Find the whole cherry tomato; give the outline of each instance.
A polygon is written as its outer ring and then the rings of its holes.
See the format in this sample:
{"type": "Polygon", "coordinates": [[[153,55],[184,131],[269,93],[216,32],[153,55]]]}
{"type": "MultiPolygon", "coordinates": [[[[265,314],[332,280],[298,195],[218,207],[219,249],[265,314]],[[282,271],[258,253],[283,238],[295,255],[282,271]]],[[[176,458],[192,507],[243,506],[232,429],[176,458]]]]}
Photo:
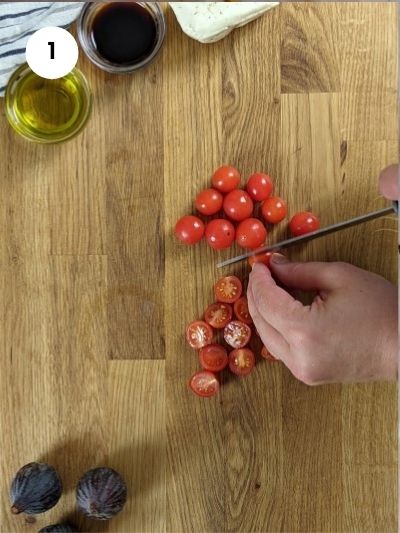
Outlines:
{"type": "Polygon", "coordinates": [[[212,248],[218,250],[228,248],[233,242],[235,238],[235,229],[233,225],[230,221],[223,219],[215,219],[210,221],[207,225],[205,229],[205,236],[208,243],[212,248]]]}
{"type": "Polygon", "coordinates": [[[249,218],[240,222],[236,230],[236,241],[238,245],[244,248],[248,248],[253,249],[257,248],[263,245],[267,237],[267,231],[263,223],[259,220],[255,218],[249,218]]]}
{"type": "Polygon", "coordinates": [[[258,201],[263,201],[270,196],[273,189],[273,184],[271,178],[267,174],[261,173],[255,173],[249,177],[246,188],[247,191],[253,200],[258,201]]]}
{"type": "Polygon", "coordinates": [[[287,211],[286,203],[282,198],[278,197],[268,197],[263,203],[261,209],[262,215],[268,223],[276,224],[285,218],[287,211]]]}
{"type": "Polygon", "coordinates": [[[223,205],[223,209],[226,215],[232,220],[237,221],[241,221],[245,219],[250,217],[253,211],[254,204],[251,198],[247,192],[239,189],[235,189],[227,194],[224,199],[223,205]]]}
{"type": "Polygon", "coordinates": [[[216,189],[225,194],[231,191],[236,188],[239,184],[240,180],[240,174],[238,170],[233,166],[223,165],[217,169],[214,173],[212,177],[212,186],[216,189]]]}
{"type": "Polygon", "coordinates": [[[223,197],[221,193],[215,189],[211,188],[201,191],[197,196],[195,202],[195,206],[197,210],[202,214],[207,216],[215,214],[222,209],[223,197]]]}
{"type": "Polygon", "coordinates": [[[196,243],[202,239],[204,232],[204,223],[197,217],[190,215],[187,216],[184,216],[180,219],[178,221],[175,226],[175,234],[178,239],[182,242],[186,244],[191,245],[196,243]]]}
{"type": "Polygon", "coordinates": [[[291,219],[289,223],[289,227],[291,232],[293,236],[298,236],[312,232],[318,230],[320,227],[320,222],[317,216],[311,212],[299,212],[294,215],[291,219]]]}

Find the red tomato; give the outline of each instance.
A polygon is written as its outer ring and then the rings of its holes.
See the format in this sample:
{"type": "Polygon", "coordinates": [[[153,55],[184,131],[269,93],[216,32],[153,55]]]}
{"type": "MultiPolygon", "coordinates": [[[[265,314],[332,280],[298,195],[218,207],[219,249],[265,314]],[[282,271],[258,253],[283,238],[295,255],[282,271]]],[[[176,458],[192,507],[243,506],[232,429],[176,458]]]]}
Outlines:
{"type": "Polygon", "coordinates": [[[227,350],[222,346],[218,344],[211,344],[202,348],[199,353],[199,358],[201,366],[206,370],[213,372],[218,372],[223,370],[228,364],[228,357],[227,350]]]}
{"type": "Polygon", "coordinates": [[[236,241],[238,245],[244,248],[248,248],[253,249],[257,248],[261,246],[265,243],[267,236],[267,231],[263,223],[259,220],[255,218],[247,218],[239,223],[236,230],[236,241]]]}
{"type": "Polygon", "coordinates": [[[273,184],[271,178],[267,174],[261,173],[255,173],[249,177],[246,188],[247,191],[253,200],[258,201],[263,201],[270,196],[273,188],[273,184]]]}
{"type": "Polygon", "coordinates": [[[290,230],[293,236],[298,236],[318,230],[320,226],[320,222],[317,216],[311,212],[299,212],[294,215],[291,219],[289,223],[290,230]]]}
{"type": "Polygon", "coordinates": [[[200,320],[191,322],[187,327],[186,332],[186,337],[189,344],[192,348],[199,349],[209,344],[211,344],[213,336],[213,331],[209,324],[200,320]]]}
{"type": "Polygon", "coordinates": [[[219,390],[219,383],[216,375],[209,371],[203,370],[195,373],[190,380],[189,386],[192,391],[199,396],[204,397],[211,397],[217,394],[219,390]]]}
{"type": "Polygon", "coordinates": [[[204,223],[197,217],[190,215],[183,217],[179,219],[175,226],[175,234],[178,239],[184,243],[190,245],[194,244],[201,240],[203,236],[204,232],[204,223]]]}
{"type": "Polygon", "coordinates": [[[248,262],[251,267],[256,263],[262,263],[269,267],[271,259],[273,253],[271,252],[263,252],[265,253],[258,254],[254,256],[249,257],[248,262]]]}
{"type": "Polygon", "coordinates": [[[246,324],[250,325],[253,321],[250,315],[248,307],[248,301],[246,296],[243,296],[237,300],[234,304],[234,312],[237,319],[246,324]]]}
{"type": "Polygon", "coordinates": [[[287,212],[287,208],[286,204],[282,198],[278,197],[270,197],[265,200],[262,204],[261,208],[262,216],[270,223],[274,224],[279,222],[285,218],[287,212]]]}
{"type": "Polygon", "coordinates": [[[226,215],[231,219],[235,221],[241,221],[248,218],[252,215],[254,205],[252,200],[247,192],[239,189],[235,189],[227,194],[224,199],[223,205],[223,209],[226,215]]]}
{"type": "Polygon", "coordinates": [[[235,374],[239,376],[244,376],[249,374],[253,369],[255,365],[255,358],[254,354],[250,349],[244,348],[232,350],[229,355],[229,367],[231,371],[235,374]]]}
{"type": "Polygon", "coordinates": [[[238,320],[230,322],[224,329],[224,338],[228,345],[235,349],[242,348],[249,342],[251,335],[251,331],[250,327],[246,324],[238,320]]]}
{"type": "Polygon", "coordinates": [[[235,229],[233,225],[230,221],[223,219],[214,219],[209,222],[206,227],[205,231],[205,235],[207,242],[212,248],[216,250],[228,248],[233,242],[235,238],[235,229]]]}
{"type": "Polygon", "coordinates": [[[225,303],[218,302],[208,306],[205,312],[205,321],[211,326],[216,329],[221,329],[225,327],[229,323],[232,318],[232,308],[229,304],[225,303]]]}
{"type": "Polygon", "coordinates": [[[239,184],[240,180],[240,172],[234,167],[225,165],[218,168],[214,173],[212,177],[212,186],[216,189],[223,193],[227,193],[231,191],[236,188],[239,184]]]}
{"type": "Polygon", "coordinates": [[[265,346],[263,346],[261,352],[261,356],[266,359],[272,362],[275,362],[280,361],[274,357],[267,349],[265,346]]]}
{"type": "Polygon", "coordinates": [[[226,276],[218,280],[214,287],[214,291],[217,302],[230,303],[234,303],[238,299],[239,299],[242,293],[242,284],[239,278],[235,276],[226,276]]]}
{"type": "Polygon", "coordinates": [[[195,202],[195,207],[201,214],[206,215],[211,215],[215,214],[222,209],[223,197],[221,193],[213,188],[209,188],[202,191],[197,195],[195,202]]]}

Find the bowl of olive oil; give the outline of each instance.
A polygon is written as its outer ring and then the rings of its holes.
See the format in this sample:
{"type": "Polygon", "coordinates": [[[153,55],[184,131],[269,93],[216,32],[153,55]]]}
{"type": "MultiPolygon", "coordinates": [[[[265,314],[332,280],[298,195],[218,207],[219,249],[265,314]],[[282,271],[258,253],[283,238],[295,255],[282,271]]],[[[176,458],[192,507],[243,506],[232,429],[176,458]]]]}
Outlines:
{"type": "Polygon", "coordinates": [[[55,143],[64,141],[73,137],[79,133],[86,123],[90,115],[92,99],[90,88],[84,75],[76,68],[62,78],[54,79],[46,79],[39,76],[32,71],[26,63],[16,70],[8,82],[5,95],[5,106],[6,116],[10,124],[17,133],[29,140],[41,143],[55,143]]]}

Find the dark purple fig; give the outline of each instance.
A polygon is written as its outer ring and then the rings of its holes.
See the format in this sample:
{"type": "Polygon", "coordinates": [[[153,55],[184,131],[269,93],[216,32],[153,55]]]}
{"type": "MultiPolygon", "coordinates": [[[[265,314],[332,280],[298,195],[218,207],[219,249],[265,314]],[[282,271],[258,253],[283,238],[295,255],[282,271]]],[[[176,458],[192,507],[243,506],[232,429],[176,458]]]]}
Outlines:
{"type": "Polygon", "coordinates": [[[61,496],[62,490],[62,483],[55,469],[51,466],[45,463],[40,463],[32,462],[22,467],[17,473],[11,485],[11,501],[12,505],[11,509],[12,513],[17,514],[23,512],[27,514],[38,514],[46,511],[55,506],[61,496]]]}
{"type": "Polygon", "coordinates": [[[108,520],[120,512],[125,504],[127,497],[127,489],[124,481],[120,475],[113,469],[105,467],[101,467],[90,470],[84,474],[78,483],[76,491],[77,504],[80,509],[87,517],[102,520],[108,520]]]}
{"type": "Polygon", "coordinates": [[[56,524],[47,526],[43,528],[38,532],[40,533],[78,533],[79,530],[69,524],[65,523],[63,524],[56,524]]]}

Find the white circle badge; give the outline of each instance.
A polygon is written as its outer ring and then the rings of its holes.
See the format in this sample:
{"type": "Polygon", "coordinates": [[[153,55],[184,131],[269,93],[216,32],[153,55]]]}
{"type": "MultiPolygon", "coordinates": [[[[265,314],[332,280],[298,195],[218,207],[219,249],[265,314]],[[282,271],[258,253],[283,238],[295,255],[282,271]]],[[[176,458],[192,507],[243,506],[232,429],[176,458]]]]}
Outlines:
{"type": "Polygon", "coordinates": [[[78,46],[74,38],[69,32],[62,28],[58,27],[46,27],[37,31],[29,38],[26,48],[26,60],[30,68],[38,75],[44,78],[51,79],[55,79],[60,78],[68,74],[76,65],[78,58],[78,46]]]}

